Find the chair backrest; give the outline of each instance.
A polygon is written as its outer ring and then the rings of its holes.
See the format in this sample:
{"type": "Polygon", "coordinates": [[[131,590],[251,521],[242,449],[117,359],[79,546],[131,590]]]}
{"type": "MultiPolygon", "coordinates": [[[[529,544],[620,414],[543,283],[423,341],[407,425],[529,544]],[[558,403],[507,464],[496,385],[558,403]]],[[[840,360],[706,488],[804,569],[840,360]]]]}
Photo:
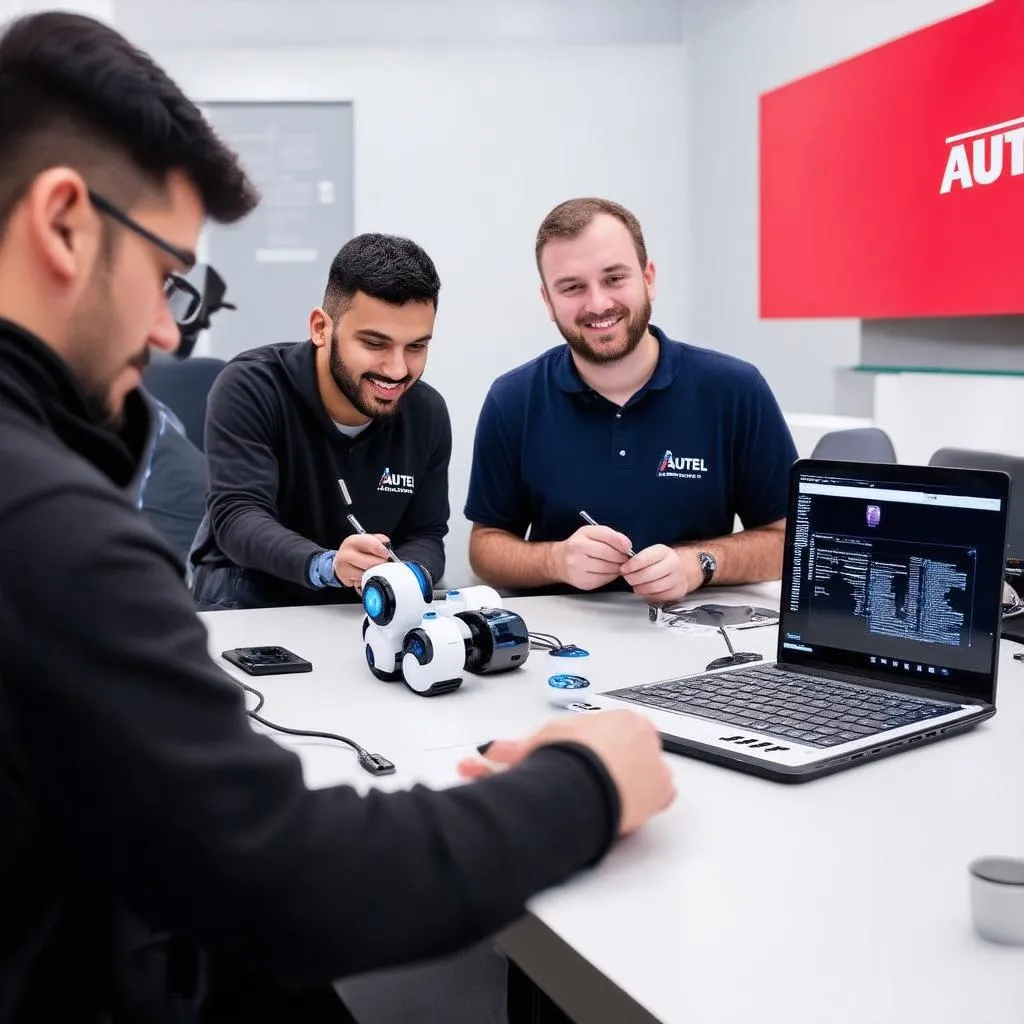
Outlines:
{"type": "Polygon", "coordinates": [[[1024,501],[1020,499],[1019,489],[1024,486],[1024,458],[997,452],[948,447],[937,450],[930,458],[929,465],[946,467],[1003,471],[1010,476],[1011,483],[1008,514],[1007,541],[1008,557],[1024,558],[1024,501]]]}
{"type": "Polygon", "coordinates": [[[885,431],[875,427],[861,427],[834,431],[824,434],[818,441],[812,453],[811,458],[861,462],[893,464],[897,462],[894,446],[885,431]]]}
{"type": "Polygon", "coordinates": [[[205,512],[208,483],[207,465],[204,454],[171,424],[166,421],[155,442],[152,457],[139,498],[141,510],[172,548],[183,566],[205,512]]]}
{"type": "Polygon", "coordinates": [[[153,363],[145,373],[144,386],[155,397],[166,405],[176,415],[183,425],[188,438],[200,451],[204,451],[204,432],[207,398],[214,381],[226,364],[224,360],[208,357],[195,357],[182,360],[167,360],[153,363]]]}

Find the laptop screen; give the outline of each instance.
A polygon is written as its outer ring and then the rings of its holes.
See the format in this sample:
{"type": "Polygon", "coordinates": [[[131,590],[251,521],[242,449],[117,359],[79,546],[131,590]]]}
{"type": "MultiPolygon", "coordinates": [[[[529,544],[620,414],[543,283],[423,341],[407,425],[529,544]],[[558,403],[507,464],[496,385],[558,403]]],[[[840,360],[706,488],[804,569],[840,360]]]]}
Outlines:
{"type": "Polygon", "coordinates": [[[1008,484],[1006,475],[975,471],[804,460],[793,466],[782,594],[778,660],[789,664],[833,668],[994,702],[994,682],[1000,622],[1008,484]]]}

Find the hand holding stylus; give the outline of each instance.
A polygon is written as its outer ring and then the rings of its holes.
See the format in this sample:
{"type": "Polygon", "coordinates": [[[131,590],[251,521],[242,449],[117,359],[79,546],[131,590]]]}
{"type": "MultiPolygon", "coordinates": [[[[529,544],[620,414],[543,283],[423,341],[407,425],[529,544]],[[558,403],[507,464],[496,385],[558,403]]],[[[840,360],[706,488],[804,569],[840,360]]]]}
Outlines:
{"type": "Polygon", "coordinates": [[[552,550],[554,574],[562,581],[580,590],[589,591],[604,585],[620,576],[620,567],[630,558],[631,546],[629,538],[588,518],[587,523],[564,541],[556,543],[552,550]]]}
{"type": "MultiPolygon", "coordinates": [[[[394,551],[391,546],[388,538],[380,534],[374,535],[375,536],[382,539],[385,546],[386,559],[389,559],[395,562],[400,562],[401,560],[394,551]]],[[[358,535],[366,536],[370,536],[358,520],[354,514],[348,514],[347,519],[358,535]]]]}
{"type": "MultiPolygon", "coordinates": [[[[616,575],[623,576],[637,595],[647,599],[650,609],[656,613],[661,604],[680,599],[695,587],[684,581],[686,568],[677,552],[665,545],[653,545],[638,553],[634,551],[628,538],[621,534],[614,535],[626,544],[624,550],[626,558],[619,562],[616,575]]],[[[605,531],[587,511],[581,510],[579,514],[588,525],[584,530],[605,531]]]]}
{"type": "Polygon", "coordinates": [[[364,532],[351,534],[343,540],[335,556],[333,565],[335,576],[343,585],[359,589],[364,572],[389,560],[389,537],[379,534],[368,534],[364,532]]]}
{"type": "MultiPolygon", "coordinates": [[[[586,510],[581,510],[579,514],[582,519],[590,526],[603,530],[607,528],[600,525],[586,510]]],[[[624,552],[628,558],[633,558],[636,554],[631,545],[630,539],[621,534],[617,535],[626,541],[627,546],[624,552]]]]}
{"type": "MultiPolygon", "coordinates": [[[[390,539],[384,534],[369,534],[355,515],[351,512],[345,517],[355,532],[344,539],[338,550],[334,560],[334,574],[343,585],[354,587],[358,592],[364,572],[389,560],[397,562],[401,561],[390,545],[390,539]]],[[[353,502],[345,481],[339,477],[337,482],[339,490],[346,507],[351,508],[353,502]]]]}

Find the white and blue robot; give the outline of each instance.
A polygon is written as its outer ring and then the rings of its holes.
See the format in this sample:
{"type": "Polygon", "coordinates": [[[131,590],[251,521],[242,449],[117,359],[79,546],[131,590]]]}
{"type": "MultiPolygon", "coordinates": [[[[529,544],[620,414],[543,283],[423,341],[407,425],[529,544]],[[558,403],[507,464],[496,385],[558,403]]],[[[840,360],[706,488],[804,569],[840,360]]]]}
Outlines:
{"type": "Polygon", "coordinates": [[[458,690],[466,672],[479,675],[508,671],[524,664],[529,654],[530,642],[526,624],[518,614],[499,608],[501,598],[493,588],[481,586],[449,591],[444,601],[432,604],[432,582],[426,569],[416,562],[388,562],[366,571],[362,579],[363,608],[366,613],[363,628],[367,664],[375,678],[390,681],[401,680],[420,696],[436,696],[458,690]]]}
{"type": "Polygon", "coordinates": [[[366,617],[363,624],[363,636],[368,667],[376,678],[387,681],[396,681],[402,679],[401,662],[404,642],[407,633],[418,624],[432,602],[433,584],[429,572],[419,562],[385,562],[365,572],[362,578],[362,602],[366,617]]]}

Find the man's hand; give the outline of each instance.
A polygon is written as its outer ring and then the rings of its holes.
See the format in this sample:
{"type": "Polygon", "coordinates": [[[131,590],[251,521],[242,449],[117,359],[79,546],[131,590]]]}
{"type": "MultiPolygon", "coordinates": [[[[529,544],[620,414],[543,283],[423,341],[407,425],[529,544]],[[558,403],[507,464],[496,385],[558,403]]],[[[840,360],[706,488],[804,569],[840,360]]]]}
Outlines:
{"type": "Polygon", "coordinates": [[[680,600],[701,586],[704,578],[696,553],[687,551],[680,552],[665,545],[657,544],[644,549],[621,566],[621,573],[636,594],[646,599],[653,604],[669,604],[680,600]]]}
{"type": "Polygon", "coordinates": [[[345,538],[335,557],[333,567],[335,575],[342,584],[359,590],[364,572],[388,560],[389,556],[385,546],[390,539],[385,535],[354,534],[345,538]]]}
{"type": "Polygon", "coordinates": [[[619,834],[625,835],[636,830],[656,814],[668,807],[675,797],[675,788],[657,731],[649,720],[632,711],[616,710],[553,720],[532,736],[518,741],[495,740],[487,749],[485,759],[469,759],[460,763],[458,770],[464,778],[472,780],[484,777],[503,767],[515,766],[540,746],[558,742],[577,742],[590,748],[601,760],[609,772],[618,791],[621,807],[619,834]]]}
{"type": "Polygon", "coordinates": [[[631,544],[629,538],[605,526],[594,526],[586,525],[579,529],[567,539],[554,545],[553,552],[555,575],[562,581],[580,590],[591,591],[618,577],[622,566],[627,560],[631,544]]]}

